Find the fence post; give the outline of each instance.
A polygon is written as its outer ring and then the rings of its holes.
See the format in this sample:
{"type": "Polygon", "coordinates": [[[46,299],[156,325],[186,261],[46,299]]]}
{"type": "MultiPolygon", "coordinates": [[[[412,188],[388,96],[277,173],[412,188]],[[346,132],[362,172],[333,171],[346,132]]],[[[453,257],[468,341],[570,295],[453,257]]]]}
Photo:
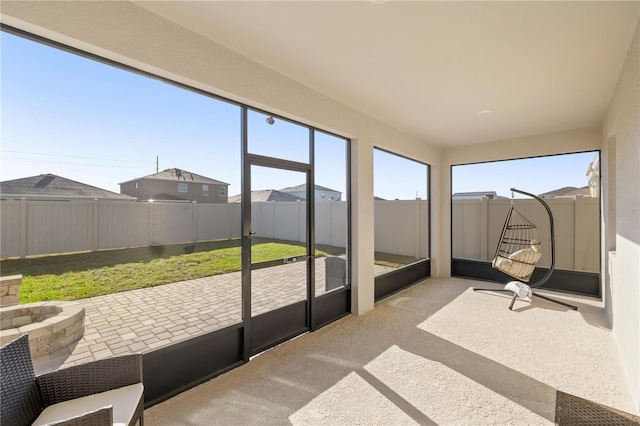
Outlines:
{"type": "Polygon", "coordinates": [[[420,218],[421,198],[416,196],[415,203],[415,209],[414,209],[416,217],[415,224],[416,222],[416,230],[413,234],[415,240],[414,257],[419,260],[420,256],[420,241],[422,232],[422,228],[420,218]]]}
{"type": "Polygon", "coordinates": [[[228,239],[231,240],[233,235],[233,225],[232,214],[231,203],[227,203],[227,223],[228,235],[228,239]]]}
{"type": "Polygon", "coordinates": [[[20,198],[20,257],[25,258],[27,254],[27,201],[25,197],[20,198]]]}
{"type": "Polygon", "coordinates": [[[153,245],[153,200],[149,200],[148,203],[148,244],[146,244],[150,246],[153,245]]]}
{"type": "Polygon", "coordinates": [[[574,198],[574,270],[580,271],[584,271],[584,254],[587,243],[585,228],[585,218],[584,199],[582,195],[576,195],[574,198]]]}
{"type": "Polygon", "coordinates": [[[99,248],[99,201],[95,198],[92,203],[93,214],[92,229],[92,251],[96,252],[99,248]]]}
{"type": "Polygon", "coordinates": [[[296,214],[296,237],[298,242],[301,242],[300,231],[301,213],[300,208],[301,204],[301,200],[296,200],[296,207],[297,205],[296,214]]]}
{"type": "Polygon", "coordinates": [[[198,242],[197,241],[197,203],[196,201],[192,201],[192,238],[194,243],[198,242]]]}
{"type": "Polygon", "coordinates": [[[275,239],[275,219],[276,211],[275,213],[276,207],[276,206],[275,202],[271,201],[272,202],[268,202],[271,204],[272,214],[271,233],[271,239],[275,239]]]}
{"type": "Polygon", "coordinates": [[[328,238],[327,238],[329,247],[330,246],[332,246],[332,230],[333,222],[334,222],[332,217],[333,213],[333,201],[329,199],[328,204],[328,227],[327,225],[328,233],[328,238]]]}
{"type": "Polygon", "coordinates": [[[485,196],[481,196],[480,217],[480,258],[485,261],[488,260],[488,243],[489,245],[488,236],[489,219],[488,206],[489,199],[485,196]]]}

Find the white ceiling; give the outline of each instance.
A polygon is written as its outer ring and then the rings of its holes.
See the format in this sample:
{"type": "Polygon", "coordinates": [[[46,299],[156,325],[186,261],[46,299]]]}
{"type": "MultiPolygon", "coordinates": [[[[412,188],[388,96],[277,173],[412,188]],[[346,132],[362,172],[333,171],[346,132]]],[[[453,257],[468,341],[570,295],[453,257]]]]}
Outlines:
{"type": "Polygon", "coordinates": [[[341,102],[362,111],[407,133],[438,145],[465,144],[601,125],[638,19],[640,2],[404,2],[398,1],[376,2],[364,0],[347,2],[323,1],[256,1],[252,2],[196,1],[135,2],[140,6],[190,29],[341,102]],[[488,109],[490,114],[477,114],[488,109]]]}

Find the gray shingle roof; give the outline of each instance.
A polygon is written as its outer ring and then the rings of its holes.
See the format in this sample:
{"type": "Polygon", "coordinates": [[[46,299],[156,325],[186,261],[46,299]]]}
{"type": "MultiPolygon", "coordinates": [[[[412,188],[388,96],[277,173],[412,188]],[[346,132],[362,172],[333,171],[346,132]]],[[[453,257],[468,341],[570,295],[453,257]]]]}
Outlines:
{"type": "Polygon", "coordinates": [[[189,200],[188,199],[177,196],[170,194],[164,193],[160,193],[158,194],[154,194],[152,197],[154,201],[183,201],[188,202],[189,200]]]}
{"type": "MultiPolygon", "coordinates": [[[[284,188],[279,191],[283,192],[296,192],[305,191],[306,189],[306,184],[302,184],[296,186],[284,188]]],[[[314,185],[314,189],[318,191],[322,191],[331,192],[341,193],[341,191],[334,190],[329,188],[318,185],[314,185]]]]}
{"type": "MultiPolygon", "coordinates": [[[[304,202],[304,199],[291,194],[281,192],[281,191],[270,189],[272,190],[263,190],[251,191],[251,202],[264,202],[268,201],[279,202],[292,202],[300,200],[304,202]]],[[[227,198],[229,203],[241,203],[241,194],[227,198]]]]}
{"type": "Polygon", "coordinates": [[[454,193],[452,197],[455,199],[455,198],[460,197],[476,197],[481,198],[479,197],[485,196],[488,198],[498,198],[497,193],[494,191],[477,191],[475,192],[464,192],[454,193]]]}
{"type": "Polygon", "coordinates": [[[121,184],[138,181],[146,179],[157,180],[180,181],[200,183],[210,184],[229,185],[228,183],[224,182],[204,176],[181,169],[175,168],[170,168],[157,173],[119,183],[121,184]]]}
{"type": "Polygon", "coordinates": [[[587,196],[591,195],[590,187],[586,186],[579,188],[574,187],[565,187],[551,191],[549,191],[539,195],[539,197],[544,198],[562,197],[580,195],[587,196]]]}
{"type": "Polygon", "coordinates": [[[70,199],[77,198],[120,200],[125,201],[134,201],[136,198],[92,186],[56,175],[50,174],[43,174],[41,175],[28,177],[0,182],[0,194],[4,197],[8,196],[34,198],[40,197],[45,198],[66,198],[70,199]]]}

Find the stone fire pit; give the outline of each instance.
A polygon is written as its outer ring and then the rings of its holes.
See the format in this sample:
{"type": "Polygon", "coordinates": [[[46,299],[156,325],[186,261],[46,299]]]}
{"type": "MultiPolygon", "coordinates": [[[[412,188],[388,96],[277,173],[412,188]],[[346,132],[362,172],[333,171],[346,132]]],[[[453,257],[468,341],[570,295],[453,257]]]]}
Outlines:
{"type": "Polygon", "coordinates": [[[0,344],[5,344],[23,334],[28,334],[33,359],[49,355],[54,352],[67,347],[78,341],[84,335],[84,328],[85,310],[78,302],[38,302],[27,304],[0,308],[0,344]]]}

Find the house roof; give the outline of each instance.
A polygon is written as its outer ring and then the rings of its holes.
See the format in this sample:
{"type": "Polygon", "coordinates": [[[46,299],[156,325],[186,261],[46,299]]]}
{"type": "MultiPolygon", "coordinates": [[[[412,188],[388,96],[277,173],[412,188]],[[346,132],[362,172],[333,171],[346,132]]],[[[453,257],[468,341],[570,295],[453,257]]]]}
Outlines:
{"type": "MultiPolygon", "coordinates": [[[[282,192],[297,192],[306,191],[306,184],[303,184],[291,187],[287,187],[280,190],[282,192]]],[[[322,191],[340,193],[342,192],[322,186],[318,185],[314,185],[314,189],[317,191],[322,191]]]]}
{"type": "Polygon", "coordinates": [[[72,199],[83,198],[105,200],[133,201],[137,198],[126,195],[113,192],[66,178],[52,174],[43,174],[34,176],[0,182],[0,194],[4,197],[8,196],[32,198],[59,198],[72,199]]]}
{"type": "Polygon", "coordinates": [[[164,193],[160,193],[158,194],[154,194],[152,198],[153,200],[158,201],[181,201],[190,202],[190,200],[175,195],[164,193]]]}
{"type": "Polygon", "coordinates": [[[591,196],[591,190],[589,186],[585,186],[580,188],[572,187],[565,187],[540,194],[539,193],[539,197],[543,198],[564,197],[574,196],[576,195],[591,196]]]}
{"type": "Polygon", "coordinates": [[[177,181],[223,185],[230,185],[224,182],[178,168],[170,168],[157,173],[119,183],[121,185],[127,183],[143,180],[154,180],[177,181]]]}
{"type": "Polygon", "coordinates": [[[452,197],[454,198],[459,197],[477,197],[479,198],[485,196],[490,199],[494,198],[498,198],[497,193],[494,191],[479,191],[475,192],[464,192],[454,193],[452,197]]]}
{"type": "MultiPolygon", "coordinates": [[[[264,202],[268,201],[277,202],[285,202],[304,201],[304,199],[291,194],[285,193],[281,191],[271,189],[269,190],[261,190],[251,191],[251,202],[264,202]]],[[[239,194],[228,198],[228,203],[241,203],[241,195],[239,194]]]]}

